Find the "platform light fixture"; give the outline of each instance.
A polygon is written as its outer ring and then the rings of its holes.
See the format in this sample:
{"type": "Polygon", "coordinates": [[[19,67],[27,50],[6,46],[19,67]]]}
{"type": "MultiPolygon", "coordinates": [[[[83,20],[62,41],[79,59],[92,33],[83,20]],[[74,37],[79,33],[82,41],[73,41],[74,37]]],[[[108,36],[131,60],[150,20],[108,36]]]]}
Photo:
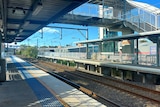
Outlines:
{"type": "Polygon", "coordinates": [[[35,16],[40,12],[42,8],[43,8],[42,3],[39,3],[33,12],[32,15],[35,16]]]}
{"type": "Polygon", "coordinates": [[[23,28],[22,27],[19,31],[19,32],[23,32],[23,28]]]}
{"type": "Polygon", "coordinates": [[[13,14],[26,14],[26,9],[15,7],[17,8],[13,8],[12,11],[13,14]]]}
{"type": "MultiPolygon", "coordinates": [[[[3,32],[3,28],[1,26],[0,31],[1,32],[3,32]]],[[[3,22],[1,21],[0,19],[1,23],[3,22]]]]}
{"type": "Polygon", "coordinates": [[[20,34],[17,34],[17,36],[20,36],[20,34]]]}
{"type": "Polygon", "coordinates": [[[14,31],[7,31],[7,34],[11,35],[15,35],[17,33],[14,31]]]}
{"type": "Polygon", "coordinates": [[[23,27],[28,26],[30,23],[30,21],[25,21],[23,25],[23,27]]]}

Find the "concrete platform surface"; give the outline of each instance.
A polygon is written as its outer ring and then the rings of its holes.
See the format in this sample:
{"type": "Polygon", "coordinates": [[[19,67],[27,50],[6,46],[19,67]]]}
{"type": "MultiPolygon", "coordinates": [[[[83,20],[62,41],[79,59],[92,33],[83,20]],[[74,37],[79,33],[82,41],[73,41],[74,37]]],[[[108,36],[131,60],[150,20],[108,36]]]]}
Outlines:
{"type": "Polygon", "coordinates": [[[22,70],[23,74],[26,75],[26,78],[35,78],[48,89],[52,92],[54,93],[70,106],[73,107],[106,107],[106,106],[94,99],[87,95],[75,88],[54,77],[47,73],[42,70],[39,69],[28,63],[21,59],[17,57],[12,57],[16,60],[15,61],[21,64],[25,70],[22,70]]]}
{"type": "Polygon", "coordinates": [[[6,82],[0,82],[0,107],[42,107],[40,103],[32,90],[25,80],[23,80],[23,79],[20,72],[16,69],[16,67],[13,62],[12,62],[10,58],[6,58],[7,63],[6,82]]]}
{"type": "Polygon", "coordinates": [[[62,103],[56,98],[58,98],[62,99],[65,103],[72,107],[104,107],[106,106],[87,95],[73,87],[61,81],[47,73],[39,69],[19,58],[14,56],[7,58],[7,82],[4,82],[0,83],[0,107],[63,107],[62,103]]]}
{"type": "Polygon", "coordinates": [[[55,98],[53,94],[52,94],[40,83],[33,78],[25,78],[28,74],[24,75],[23,72],[20,71],[25,70],[21,65],[17,66],[18,62],[14,62],[14,58],[9,57],[7,58],[6,59],[7,63],[6,82],[0,82],[0,107],[63,107],[63,105],[55,98]]]}
{"type": "Polygon", "coordinates": [[[0,107],[42,107],[40,103],[36,97],[32,90],[27,83],[23,80],[19,80],[17,81],[13,81],[0,83],[0,107]]]}

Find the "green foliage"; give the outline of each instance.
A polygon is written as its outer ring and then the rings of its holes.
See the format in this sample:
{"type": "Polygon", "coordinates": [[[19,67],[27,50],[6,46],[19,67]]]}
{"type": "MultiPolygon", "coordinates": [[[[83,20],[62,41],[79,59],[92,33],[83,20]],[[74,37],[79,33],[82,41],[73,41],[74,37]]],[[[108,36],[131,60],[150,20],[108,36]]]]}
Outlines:
{"type": "Polygon", "coordinates": [[[73,61],[71,61],[70,64],[70,66],[74,67],[75,65],[76,67],[76,63],[73,61]]]}
{"type": "Polygon", "coordinates": [[[62,60],[57,60],[57,64],[58,62],[60,65],[61,61],[62,60]]]}
{"type": "Polygon", "coordinates": [[[22,45],[20,48],[19,54],[21,54],[21,55],[26,57],[29,58],[36,58],[38,53],[37,47],[28,46],[22,45]]]}
{"type": "Polygon", "coordinates": [[[114,76],[119,76],[120,78],[121,74],[121,70],[115,69],[117,68],[112,68],[112,72],[114,76]]]}
{"type": "Polygon", "coordinates": [[[62,61],[62,65],[67,65],[67,61],[63,60],[62,61]]]}

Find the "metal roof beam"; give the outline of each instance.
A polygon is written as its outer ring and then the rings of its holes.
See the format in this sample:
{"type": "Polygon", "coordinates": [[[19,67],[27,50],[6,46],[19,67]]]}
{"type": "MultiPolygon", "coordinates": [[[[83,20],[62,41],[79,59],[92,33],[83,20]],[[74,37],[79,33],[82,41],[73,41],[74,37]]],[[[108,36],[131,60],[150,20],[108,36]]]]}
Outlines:
{"type": "Polygon", "coordinates": [[[2,16],[3,30],[4,36],[6,36],[7,32],[6,34],[7,24],[7,19],[6,21],[7,17],[7,5],[6,0],[2,0],[0,1],[1,7],[1,12],[2,16]]]}
{"type": "MultiPolygon", "coordinates": [[[[55,22],[53,21],[59,18],[59,17],[65,15],[66,14],[77,7],[88,1],[89,0],[76,0],[75,2],[75,0],[72,0],[73,3],[72,3],[65,8],[61,11],[53,16],[45,23],[44,24],[44,25],[43,25],[42,25],[36,29],[34,30],[36,31],[40,30],[43,26],[44,27],[45,24],[46,26],[47,25],[53,22],[55,22]],[[76,2],[77,1],[78,1],[78,3],[76,2]]],[[[31,35],[35,33],[34,31],[31,35]]]]}
{"type": "Polygon", "coordinates": [[[93,40],[83,41],[77,42],[75,43],[85,44],[98,42],[113,41],[129,40],[130,40],[142,38],[151,37],[151,38],[160,37],[160,30],[156,30],[158,31],[153,31],[145,32],[137,34],[133,34],[125,35],[118,37],[120,36],[116,37],[106,38],[105,39],[93,40]]]}
{"type": "MultiPolygon", "coordinates": [[[[32,5],[29,10],[34,10],[40,1],[41,0],[34,0],[34,1],[32,5]]],[[[24,23],[27,19],[27,18],[31,16],[32,14],[32,12],[28,12],[24,18],[23,21],[24,23]]],[[[21,26],[20,24],[19,28],[20,30],[23,25],[23,23],[21,23],[21,26]]],[[[18,33],[17,31],[17,33],[16,36],[18,33]]],[[[30,36],[29,34],[28,36],[30,36]]]]}
{"type": "MultiPolygon", "coordinates": [[[[13,31],[18,32],[20,30],[18,29],[7,29],[7,31],[13,31]]],[[[33,32],[35,30],[23,30],[23,32],[33,32]]]]}
{"type": "MultiPolygon", "coordinates": [[[[7,19],[7,22],[11,24],[22,24],[26,22],[24,20],[14,19],[7,19]]],[[[43,21],[29,20],[25,20],[29,22],[29,24],[45,24],[46,22],[47,21],[43,21]]]]}

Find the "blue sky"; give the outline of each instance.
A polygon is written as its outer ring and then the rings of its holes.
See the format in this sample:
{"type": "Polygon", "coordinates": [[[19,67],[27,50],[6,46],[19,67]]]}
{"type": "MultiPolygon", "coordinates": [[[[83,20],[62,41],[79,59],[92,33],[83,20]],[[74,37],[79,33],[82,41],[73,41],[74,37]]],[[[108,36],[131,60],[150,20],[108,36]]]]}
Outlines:
{"type": "MultiPolygon", "coordinates": [[[[75,46],[74,42],[77,41],[81,40],[82,41],[86,39],[84,36],[86,36],[86,32],[87,32],[86,30],[79,30],[81,31],[74,29],[76,30],[66,29],[62,29],[62,35],[61,33],[61,29],[57,28],[43,28],[43,38],[41,32],[42,31],[37,32],[31,36],[27,39],[20,43],[20,44],[24,44],[28,45],[28,44],[32,46],[36,46],[37,44],[37,39],[38,41],[38,45],[41,46],[56,46],[60,45],[63,46],[70,45],[75,46]]],[[[72,25],[64,24],[52,24],[52,26],[61,27],[73,28],[84,29],[88,29],[88,34],[88,36],[90,40],[93,39],[97,39],[98,37],[98,29],[97,27],[85,26],[72,25]]]]}
{"type": "MultiPolygon", "coordinates": [[[[57,28],[50,29],[44,28],[43,38],[40,36],[42,36],[40,32],[37,32],[31,36],[27,39],[20,43],[18,43],[19,45],[23,44],[27,45],[36,46],[37,44],[37,39],[38,41],[38,45],[41,46],[55,46],[62,45],[60,46],[70,45],[75,46],[74,42],[77,41],[82,40],[80,41],[85,40],[84,35],[86,35],[86,31],[82,30],[81,31],[80,33],[78,30],[74,30],[62,29],[62,34],[61,33],[61,29],[57,29],[57,28]],[[61,35],[62,35],[62,39],[61,40],[61,35]]],[[[98,27],[84,26],[73,25],[63,24],[51,24],[54,26],[64,27],[73,28],[88,29],[88,34],[89,40],[94,39],[98,39],[99,36],[98,31],[98,27]]],[[[137,1],[144,2],[155,6],[158,7],[160,7],[160,0],[134,0],[137,1]]],[[[95,10],[90,11],[90,12],[94,13],[94,11],[96,12],[96,7],[95,10]]],[[[83,10],[84,8],[86,12],[88,10],[83,7],[83,10]]],[[[96,5],[91,6],[93,7],[96,5]]]]}
{"type": "Polygon", "coordinates": [[[147,3],[157,7],[160,7],[160,0],[134,0],[137,1],[147,3]]]}

